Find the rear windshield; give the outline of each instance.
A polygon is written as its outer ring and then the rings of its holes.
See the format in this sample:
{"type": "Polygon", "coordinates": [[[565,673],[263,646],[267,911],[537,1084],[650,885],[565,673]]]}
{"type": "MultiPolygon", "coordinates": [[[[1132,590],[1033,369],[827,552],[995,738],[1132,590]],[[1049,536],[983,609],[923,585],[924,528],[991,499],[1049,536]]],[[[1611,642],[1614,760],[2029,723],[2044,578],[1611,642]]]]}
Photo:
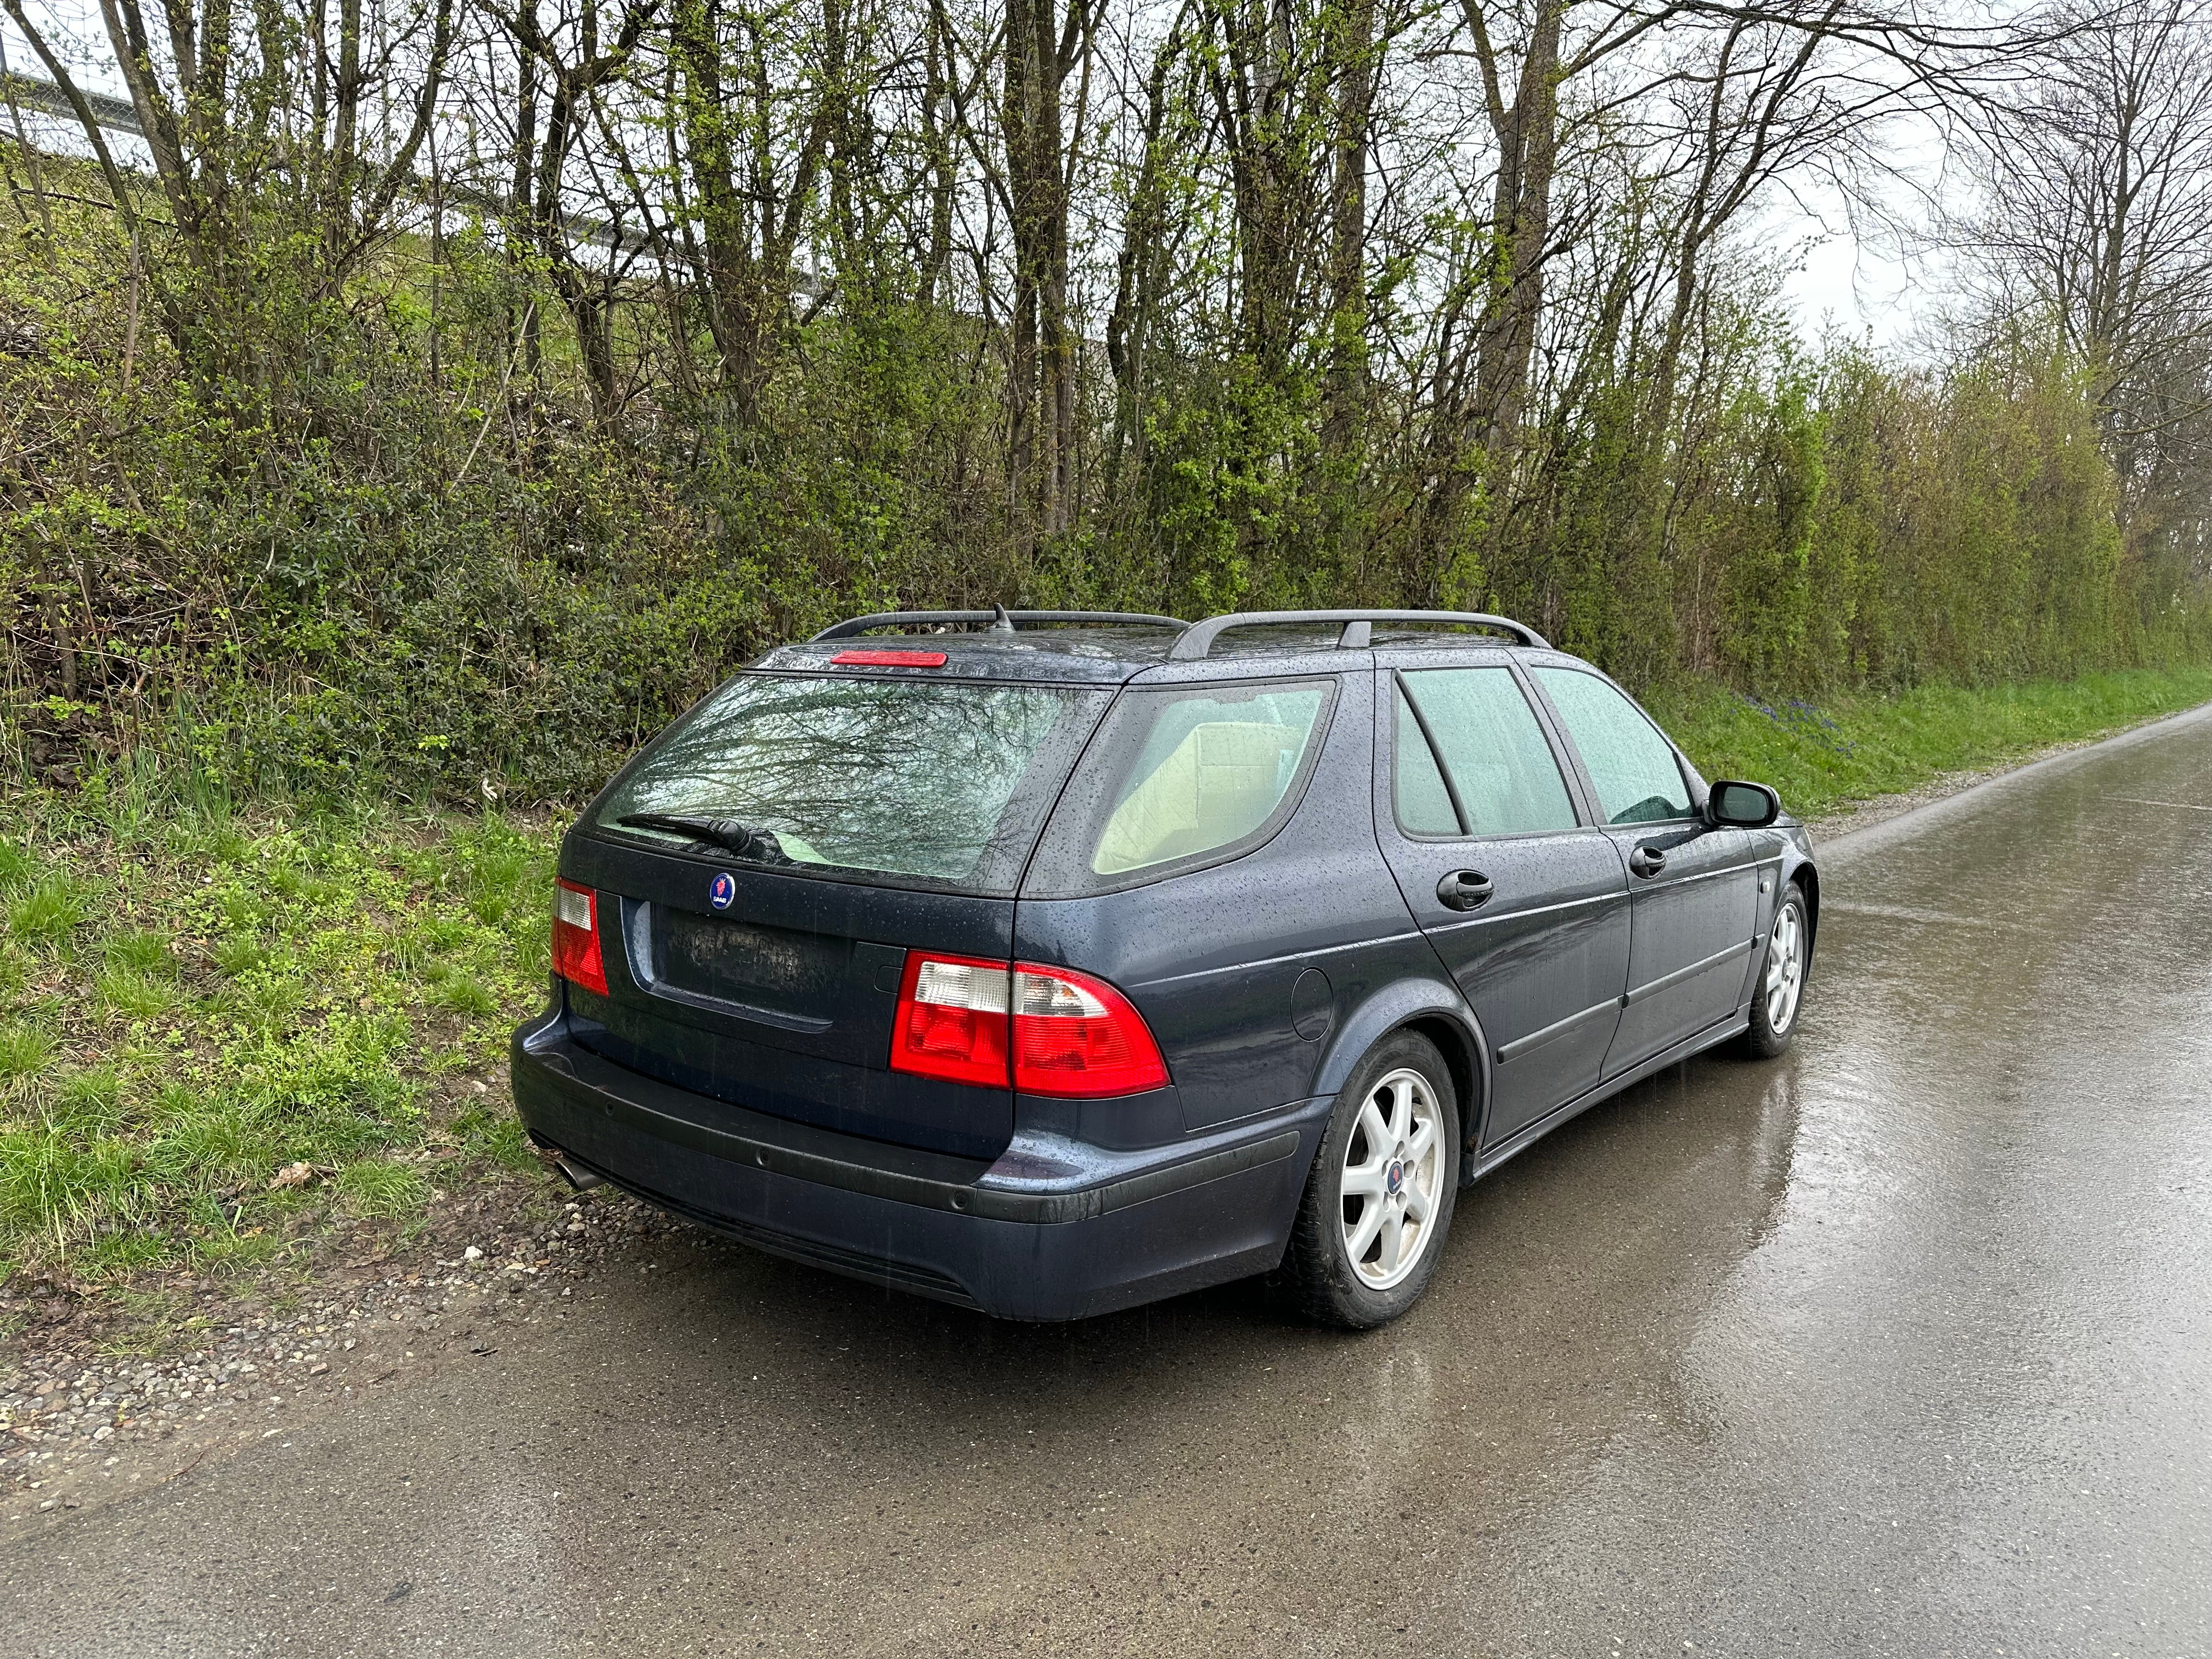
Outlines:
{"type": "Polygon", "coordinates": [[[593,817],[598,829],[703,849],[721,859],[830,874],[848,872],[993,894],[1012,894],[1052,799],[1111,692],[1081,688],[746,674],[720,689],[615,783],[593,817]],[[623,823],[643,813],[693,819],[695,827],[623,823]]]}

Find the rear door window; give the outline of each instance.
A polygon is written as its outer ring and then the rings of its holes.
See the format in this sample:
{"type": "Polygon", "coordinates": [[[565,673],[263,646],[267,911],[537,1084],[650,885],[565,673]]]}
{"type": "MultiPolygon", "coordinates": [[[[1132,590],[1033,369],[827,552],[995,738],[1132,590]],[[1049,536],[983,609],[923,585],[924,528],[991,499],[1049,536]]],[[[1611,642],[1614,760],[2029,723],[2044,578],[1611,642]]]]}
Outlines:
{"type": "Polygon", "coordinates": [[[1688,787],[1672,747],[1641,709],[1623,693],[1595,674],[1557,667],[1537,667],[1532,672],[1558,712],[1594,786],[1606,823],[1617,824],[1687,817],[1691,811],[1688,787]]]}
{"type": "Polygon", "coordinates": [[[744,674],[723,686],[615,783],[593,815],[597,830],[707,851],[714,857],[806,872],[857,875],[997,895],[1012,894],[1053,799],[1112,692],[1054,686],[744,674]],[[708,840],[676,826],[622,822],[642,815],[710,821],[720,837],[708,840]]]}
{"type": "Polygon", "coordinates": [[[1394,751],[1395,786],[1400,825],[1411,834],[1474,836],[1535,834],[1577,828],[1576,814],[1559,766],[1525,695],[1507,668],[1486,667],[1405,672],[1397,677],[1399,712],[1394,751]]]}
{"type": "Polygon", "coordinates": [[[1101,890],[1237,854],[1264,840],[1288,813],[1317,752],[1334,694],[1333,679],[1240,686],[1222,684],[1125,693],[1103,726],[1048,831],[1034,891],[1101,890]]]}

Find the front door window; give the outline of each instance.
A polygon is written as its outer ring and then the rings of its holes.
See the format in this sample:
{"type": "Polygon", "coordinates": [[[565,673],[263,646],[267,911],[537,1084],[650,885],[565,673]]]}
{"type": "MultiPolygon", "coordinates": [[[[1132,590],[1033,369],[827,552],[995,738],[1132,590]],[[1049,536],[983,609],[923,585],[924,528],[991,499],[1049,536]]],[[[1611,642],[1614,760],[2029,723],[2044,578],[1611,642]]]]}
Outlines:
{"type": "Polygon", "coordinates": [[[1664,821],[1692,816],[1687,786],[1671,746],[1632,701],[1606,681],[1587,672],[1553,667],[1538,667],[1533,672],[1567,728],[1595,789],[1604,822],[1619,824],[1664,821]]]}

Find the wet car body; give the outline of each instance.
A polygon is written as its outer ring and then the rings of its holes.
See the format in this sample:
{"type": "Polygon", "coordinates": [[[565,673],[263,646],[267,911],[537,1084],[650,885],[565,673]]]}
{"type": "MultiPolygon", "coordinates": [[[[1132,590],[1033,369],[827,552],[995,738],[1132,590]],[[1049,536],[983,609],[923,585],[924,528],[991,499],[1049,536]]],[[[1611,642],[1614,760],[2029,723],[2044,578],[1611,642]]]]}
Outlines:
{"type": "MultiPolygon", "coordinates": [[[[1747,1027],[1763,935],[1793,881],[1818,915],[1809,842],[1791,821],[1736,829],[1698,817],[1611,825],[1540,674],[1595,672],[1511,623],[1508,637],[1391,625],[1395,612],[1218,619],[1195,627],[1042,626],[1021,612],[986,633],[870,632],[867,647],[927,647],[933,666],[842,663],[870,621],[766,655],[744,674],[1073,688],[1069,754],[1034,827],[1014,837],[1019,872],[1002,892],[746,862],[709,846],[647,842],[587,811],[562,842],[561,877],[594,895],[606,994],[556,977],[551,1006],[514,1040],[514,1097],[532,1139],[582,1180],[603,1179],[763,1249],[1003,1316],[1043,1321],[1090,1316],[1276,1267],[1340,1089],[1380,1040],[1411,1029],[1442,1052],[1462,1108],[1460,1179],[1468,1182],[1594,1103],[1747,1027]],[[1125,995],[1156,1039],[1168,1080],[1133,1093],[1083,1098],[908,1075],[889,1064],[910,956],[1079,969],[1125,995]],[[1196,689],[1227,699],[1293,694],[1321,703],[1304,747],[1267,820],[1227,847],[1117,875],[1082,862],[1117,773],[1097,756],[1120,705],[1196,689]],[[1406,830],[1395,750],[1414,741],[1404,688],[1423,675],[1480,668],[1507,674],[1556,762],[1573,823],[1532,835],[1406,830]]],[[[609,785],[613,799],[658,743],[609,785]]],[[[1705,787],[1676,754],[1692,797],[1705,787]]]]}

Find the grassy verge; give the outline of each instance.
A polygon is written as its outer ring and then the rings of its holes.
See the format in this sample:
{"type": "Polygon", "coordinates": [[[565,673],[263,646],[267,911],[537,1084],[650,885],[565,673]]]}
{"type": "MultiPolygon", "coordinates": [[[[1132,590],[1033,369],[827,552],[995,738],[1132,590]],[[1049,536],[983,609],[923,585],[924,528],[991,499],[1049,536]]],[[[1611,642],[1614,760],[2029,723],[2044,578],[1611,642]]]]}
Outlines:
{"type": "Polygon", "coordinates": [[[507,1103],[503,1049],[512,1023],[543,999],[553,831],[499,819],[407,821],[390,812],[303,816],[145,808],[97,793],[27,798],[0,826],[0,1282],[23,1268],[118,1283],[145,1267],[256,1268],[301,1255],[338,1232],[403,1232],[418,1224],[436,1190],[527,1159],[507,1103]]]}
{"type": "Polygon", "coordinates": [[[1805,818],[1827,815],[1857,801],[1914,788],[1946,772],[1996,766],[2044,749],[2212,702],[2212,667],[2115,672],[2066,682],[2035,682],[1983,690],[1928,687],[1893,698],[1842,698],[1820,705],[1753,699],[1708,685],[1657,698],[1653,708],[1708,777],[1740,777],[1767,782],[1778,790],[1788,810],[1805,818]]]}

